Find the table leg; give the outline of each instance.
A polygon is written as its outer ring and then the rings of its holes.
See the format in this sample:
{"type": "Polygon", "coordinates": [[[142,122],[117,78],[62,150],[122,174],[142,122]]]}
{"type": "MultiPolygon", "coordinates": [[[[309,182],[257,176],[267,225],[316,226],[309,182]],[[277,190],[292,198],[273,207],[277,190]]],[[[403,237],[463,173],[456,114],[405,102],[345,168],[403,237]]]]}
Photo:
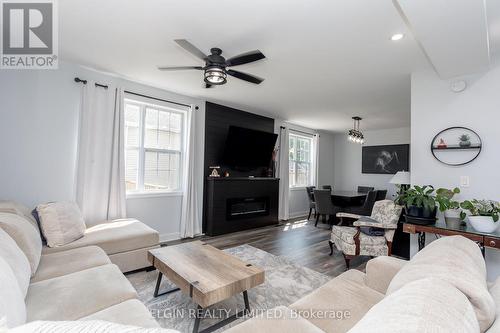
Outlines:
{"type": "Polygon", "coordinates": [[[422,250],[425,246],[425,241],[426,235],[425,237],[425,232],[418,232],[418,243],[419,251],[422,250]]]}
{"type": "Polygon", "coordinates": [[[154,297],[162,296],[163,295],[178,291],[181,290],[178,288],[173,288],[164,292],[160,293],[159,294],[159,290],[163,274],[160,272],[159,271],[154,293],[154,297]]]}
{"type": "Polygon", "coordinates": [[[193,333],[198,333],[201,319],[201,313],[203,309],[199,304],[197,307],[196,314],[196,316],[193,328],[193,333]]]}
{"type": "Polygon", "coordinates": [[[193,333],[210,333],[221,328],[238,319],[250,313],[250,307],[249,302],[248,295],[247,291],[243,291],[243,295],[245,307],[244,311],[241,311],[236,314],[224,319],[221,321],[211,326],[206,328],[199,332],[199,327],[201,319],[202,307],[198,305],[195,321],[193,329],[193,333]]]}
{"type": "Polygon", "coordinates": [[[243,290],[243,295],[245,307],[246,313],[249,313],[250,311],[250,307],[249,305],[248,294],[246,290],[244,292],[243,290]]]}

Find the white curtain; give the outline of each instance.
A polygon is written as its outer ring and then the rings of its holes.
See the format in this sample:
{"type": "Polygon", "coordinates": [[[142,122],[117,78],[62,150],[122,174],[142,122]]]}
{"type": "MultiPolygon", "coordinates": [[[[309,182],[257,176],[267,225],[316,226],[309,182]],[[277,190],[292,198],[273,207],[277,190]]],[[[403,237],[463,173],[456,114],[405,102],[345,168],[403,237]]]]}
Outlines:
{"type": "Polygon", "coordinates": [[[81,210],[87,225],[92,225],[101,221],[126,217],[126,201],[125,194],[124,128],[123,89],[110,87],[106,89],[102,87],[97,87],[94,82],[88,80],[88,83],[82,86],[80,111],[80,126],[78,152],[76,191],[76,200],[81,210]]]}
{"type": "Polygon", "coordinates": [[[181,238],[194,237],[194,236],[202,233],[202,221],[198,195],[202,189],[198,189],[199,180],[202,175],[197,175],[196,172],[195,158],[196,154],[195,150],[196,134],[196,115],[193,107],[191,107],[186,116],[186,132],[185,137],[186,147],[183,162],[182,188],[184,189],[183,193],[182,204],[181,217],[180,234],[181,238]]]}
{"type": "Polygon", "coordinates": [[[319,150],[320,138],[319,134],[317,134],[313,136],[313,154],[314,162],[313,177],[314,177],[313,181],[313,185],[317,187],[319,186],[319,150]]]}
{"type": "Polygon", "coordinates": [[[279,209],[278,216],[280,220],[289,220],[289,128],[281,128],[280,133],[279,154],[279,158],[278,177],[280,178],[279,185],[279,209]]]}

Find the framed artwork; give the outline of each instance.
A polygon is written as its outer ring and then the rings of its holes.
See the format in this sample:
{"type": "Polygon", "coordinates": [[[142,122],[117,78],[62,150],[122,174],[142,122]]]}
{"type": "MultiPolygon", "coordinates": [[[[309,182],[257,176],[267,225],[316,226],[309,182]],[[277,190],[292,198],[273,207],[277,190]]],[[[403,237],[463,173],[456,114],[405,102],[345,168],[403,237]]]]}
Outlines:
{"type": "Polygon", "coordinates": [[[362,173],[367,174],[394,174],[400,171],[409,171],[409,144],[399,144],[396,145],[366,146],[362,147],[362,173]]]}

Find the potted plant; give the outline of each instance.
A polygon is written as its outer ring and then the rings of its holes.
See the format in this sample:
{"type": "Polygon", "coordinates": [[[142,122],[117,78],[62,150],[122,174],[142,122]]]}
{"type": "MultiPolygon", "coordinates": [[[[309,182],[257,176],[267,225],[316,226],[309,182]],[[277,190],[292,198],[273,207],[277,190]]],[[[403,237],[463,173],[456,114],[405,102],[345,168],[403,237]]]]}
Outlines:
{"type": "Polygon", "coordinates": [[[423,186],[418,186],[416,185],[399,195],[396,201],[405,205],[406,218],[414,223],[427,224],[433,224],[436,220],[437,208],[444,212],[446,210],[458,208],[458,202],[452,200],[454,195],[461,191],[457,188],[452,190],[441,188],[435,191],[434,187],[429,185],[423,186]]]}
{"type": "Polygon", "coordinates": [[[459,138],[459,146],[462,147],[471,147],[470,136],[466,134],[462,134],[459,138]]]}
{"type": "Polygon", "coordinates": [[[436,190],[436,201],[438,204],[439,210],[444,213],[445,223],[449,226],[457,228],[463,223],[460,219],[460,203],[452,198],[456,195],[460,193],[460,188],[455,188],[451,190],[443,188],[439,188],[441,189],[436,190]]]}
{"type": "Polygon", "coordinates": [[[465,219],[466,217],[473,228],[480,232],[485,232],[490,233],[496,230],[500,224],[496,222],[498,222],[500,214],[500,206],[499,202],[491,200],[481,200],[475,199],[463,201],[460,205],[462,209],[469,212],[467,215],[463,210],[460,215],[461,219],[465,219]]]}

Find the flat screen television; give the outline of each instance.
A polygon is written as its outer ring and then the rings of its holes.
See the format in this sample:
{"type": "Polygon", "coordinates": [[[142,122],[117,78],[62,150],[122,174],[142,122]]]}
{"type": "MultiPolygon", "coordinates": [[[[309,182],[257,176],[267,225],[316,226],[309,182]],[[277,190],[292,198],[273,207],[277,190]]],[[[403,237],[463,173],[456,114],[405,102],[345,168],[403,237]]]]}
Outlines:
{"type": "Polygon", "coordinates": [[[222,163],[229,167],[247,169],[255,169],[261,167],[268,167],[272,158],[272,153],[274,149],[277,137],[277,134],[234,126],[230,126],[227,137],[222,163]]]}

